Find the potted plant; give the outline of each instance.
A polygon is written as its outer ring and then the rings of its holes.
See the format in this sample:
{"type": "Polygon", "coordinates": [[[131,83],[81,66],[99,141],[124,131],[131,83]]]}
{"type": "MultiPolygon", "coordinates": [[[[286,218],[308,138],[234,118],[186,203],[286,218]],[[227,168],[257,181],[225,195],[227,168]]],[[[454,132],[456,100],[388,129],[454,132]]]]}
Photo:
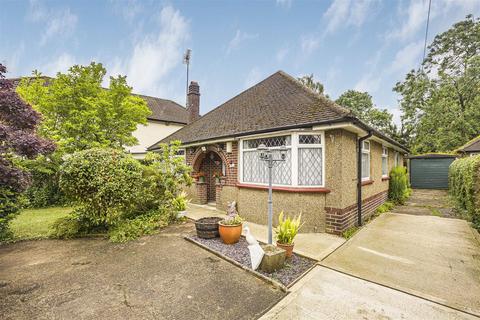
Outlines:
{"type": "Polygon", "coordinates": [[[291,257],[293,253],[294,243],[294,239],[302,225],[301,222],[301,213],[298,217],[290,218],[291,217],[284,218],[283,210],[279,215],[279,223],[276,229],[275,229],[277,241],[277,246],[285,250],[286,252],[286,257],[289,258],[291,257]]]}
{"type": "Polygon", "coordinates": [[[203,183],[205,182],[205,173],[201,171],[196,174],[196,175],[198,182],[203,183]]]}
{"type": "Polygon", "coordinates": [[[214,175],[216,184],[219,184],[220,182],[220,180],[223,176],[224,175],[220,172],[215,172],[214,175]]]}
{"type": "Polygon", "coordinates": [[[238,242],[240,238],[242,232],[242,228],[243,220],[237,212],[235,206],[235,202],[233,202],[228,204],[227,217],[218,223],[219,227],[219,233],[222,240],[225,244],[233,244],[238,242]]]}

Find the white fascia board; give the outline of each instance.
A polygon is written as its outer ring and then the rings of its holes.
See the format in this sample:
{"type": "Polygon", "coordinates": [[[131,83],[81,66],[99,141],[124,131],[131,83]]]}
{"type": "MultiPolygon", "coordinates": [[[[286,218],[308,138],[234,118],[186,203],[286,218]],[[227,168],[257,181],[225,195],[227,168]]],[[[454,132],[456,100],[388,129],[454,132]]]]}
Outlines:
{"type": "Polygon", "coordinates": [[[217,139],[207,140],[199,142],[192,143],[186,144],[182,144],[181,147],[184,148],[196,146],[208,145],[209,144],[220,143],[225,142],[234,141],[236,140],[232,137],[228,137],[230,138],[217,139]]]}

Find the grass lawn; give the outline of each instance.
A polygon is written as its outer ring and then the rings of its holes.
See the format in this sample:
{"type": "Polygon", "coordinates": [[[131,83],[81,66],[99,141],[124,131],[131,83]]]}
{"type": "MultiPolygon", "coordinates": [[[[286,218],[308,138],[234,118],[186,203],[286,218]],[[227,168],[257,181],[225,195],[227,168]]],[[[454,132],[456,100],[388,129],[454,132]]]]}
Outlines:
{"type": "Polygon", "coordinates": [[[15,219],[11,221],[10,226],[16,239],[34,239],[47,238],[50,232],[50,227],[57,219],[66,216],[73,209],[69,207],[50,207],[52,208],[32,209],[27,209],[22,211],[15,219]]]}

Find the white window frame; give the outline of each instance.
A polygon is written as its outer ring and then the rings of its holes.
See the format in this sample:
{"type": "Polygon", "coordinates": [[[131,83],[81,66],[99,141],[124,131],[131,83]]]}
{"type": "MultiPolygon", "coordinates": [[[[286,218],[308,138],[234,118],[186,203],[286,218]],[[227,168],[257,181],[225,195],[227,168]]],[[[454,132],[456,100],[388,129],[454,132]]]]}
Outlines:
{"type": "Polygon", "coordinates": [[[382,146],[382,176],[383,178],[388,177],[388,148],[386,146],[382,146]],[[386,172],[384,175],[383,170],[383,159],[386,159],[386,172]]]}
{"type": "MultiPolygon", "coordinates": [[[[371,145],[370,141],[366,140],[362,142],[362,149],[361,151],[362,155],[362,159],[364,154],[368,155],[368,175],[367,177],[363,177],[364,173],[362,169],[362,181],[369,181],[371,177],[370,178],[371,164],[371,145]],[[368,149],[364,147],[368,144],[368,149]]],[[[362,160],[362,162],[361,165],[363,162],[362,160]]]]}
{"type": "Polygon", "coordinates": [[[399,165],[399,153],[397,150],[394,154],[394,167],[398,167],[399,165]]]}
{"type": "MultiPolygon", "coordinates": [[[[264,186],[268,186],[268,183],[261,183],[244,181],[243,176],[243,152],[256,149],[245,149],[243,145],[244,141],[248,140],[273,137],[290,136],[291,142],[290,146],[286,146],[286,148],[291,150],[291,184],[286,185],[284,184],[273,184],[273,186],[286,187],[311,188],[321,188],[325,187],[325,131],[297,131],[296,132],[286,133],[276,133],[245,137],[239,140],[239,149],[238,157],[239,161],[238,172],[238,181],[242,184],[246,184],[264,186]],[[317,147],[322,149],[322,183],[319,185],[298,185],[298,149],[303,147],[304,148],[313,148],[317,147]],[[321,135],[321,144],[299,144],[299,135],[321,135]]],[[[273,147],[270,149],[280,149],[280,147],[273,147]]]]}

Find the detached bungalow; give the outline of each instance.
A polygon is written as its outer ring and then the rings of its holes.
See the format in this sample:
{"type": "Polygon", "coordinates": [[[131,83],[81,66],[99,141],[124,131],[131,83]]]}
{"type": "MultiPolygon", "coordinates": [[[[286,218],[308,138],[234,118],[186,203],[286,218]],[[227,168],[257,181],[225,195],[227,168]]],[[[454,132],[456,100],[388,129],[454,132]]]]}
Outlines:
{"type": "Polygon", "coordinates": [[[459,154],[462,155],[471,156],[480,155],[480,136],[478,136],[467,143],[455,151],[459,154]]]}
{"type": "Polygon", "coordinates": [[[260,159],[259,145],[263,144],[279,153],[282,146],[286,146],[286,159],[273,169],[273,196],[275,217],[281,211],[291,214],[301,214],[304,222],[303,232],[326,232],[338,234],[374,212],[387,198],[389,171],[395,166],[403,166],[403,155],[409,151],[400,144],[365,124],[352,115],[350,111],[315,93],[287,74],[279,71],[201,117],[198,116],[200,94],[198,84],[192,81],[189,89],[187,110],[196,120],[149,148],[155,151],[160,143],[181,140],[187,164],[192,165],[194,176],[203,175],[188,191],[194,203],[203,204],[214,202],[217,208],[224,210],[229,201],[236,200],[240,214],[251,222],[267,224],[267,166],[260,159]],[[358,194],[362,200],[357,202],[358,194]]]}

